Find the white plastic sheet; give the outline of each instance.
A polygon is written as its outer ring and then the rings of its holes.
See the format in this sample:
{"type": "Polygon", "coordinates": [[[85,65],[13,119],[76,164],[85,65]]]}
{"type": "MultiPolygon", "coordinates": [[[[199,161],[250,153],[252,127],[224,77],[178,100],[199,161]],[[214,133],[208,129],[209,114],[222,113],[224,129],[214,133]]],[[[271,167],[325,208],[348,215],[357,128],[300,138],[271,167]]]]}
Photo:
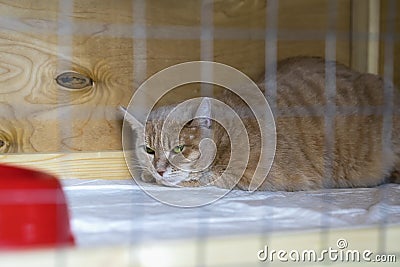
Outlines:
{"type": "MultiPolygon", "coordinates": [[[[235,190],[231,192],[223,198],[209,205],[197,208],[180,208],[169,206],[151,198],[136,185],[133,180],[102,180],[63,180],[63,185],[69,204],[73,231],[79,246],[118,245],[165,239],[194,238],[200,237],[204,239],[210,236],[258,233],[266,233],[274,231],[326,228],[361,227],[376,224],[400,224],[400,185],[394,184],[388,184],[373,188],[325,190],[306,192],[259,192],[251,193],[235,190]]],[[[183,190],[148,184],[147,189],[175,196],[183,202],[189,198],[201,198],[203,194],[217,194],[220,189],[214,188],[199,190],[183,190]]]]}

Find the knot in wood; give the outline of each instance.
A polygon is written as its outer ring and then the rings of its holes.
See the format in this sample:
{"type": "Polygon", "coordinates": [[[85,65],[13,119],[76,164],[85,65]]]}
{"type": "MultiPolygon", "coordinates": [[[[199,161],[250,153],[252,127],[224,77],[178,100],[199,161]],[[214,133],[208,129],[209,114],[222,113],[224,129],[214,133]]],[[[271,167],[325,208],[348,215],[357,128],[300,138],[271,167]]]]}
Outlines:
{"type": "Polygon", "coordinates": [[[83,89],[89,86],[93,86],[93,81],[91,78],[79,73],[69,71],[71,72],[66,72],[62,73],[56,77],[56,80],[57,84],[63,87],[68,89],[75,90],[83,89]]]}

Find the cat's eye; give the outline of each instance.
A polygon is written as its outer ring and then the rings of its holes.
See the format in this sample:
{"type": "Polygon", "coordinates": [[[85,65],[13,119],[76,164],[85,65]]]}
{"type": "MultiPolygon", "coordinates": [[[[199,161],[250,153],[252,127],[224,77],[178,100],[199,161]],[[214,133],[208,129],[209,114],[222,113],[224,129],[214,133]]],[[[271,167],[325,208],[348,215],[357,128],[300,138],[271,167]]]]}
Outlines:
{"type": "Polygon", "coordinates": [[[145,146],[146,153],[151,154],[155,154],[155,151],[151,148],[147,146],[145,146]]]}
{"type": "Polygon", "coordinates": [[[174,146],[173,152],[179,154],[177,153],[181,153],[183,151],[184,147],[184,145],[179,145],[175,147],[174,146]]]}

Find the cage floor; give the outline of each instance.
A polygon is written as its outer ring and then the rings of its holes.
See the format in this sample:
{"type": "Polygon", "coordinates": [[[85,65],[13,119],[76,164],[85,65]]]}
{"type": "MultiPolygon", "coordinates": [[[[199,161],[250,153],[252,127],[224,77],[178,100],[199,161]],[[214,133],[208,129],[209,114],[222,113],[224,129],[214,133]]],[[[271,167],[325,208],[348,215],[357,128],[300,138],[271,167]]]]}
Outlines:
{"type": "MultiPolygon", "coordinates": [[[[63,180],[63,186],[69,202],[73,231],[80,246],[128,244],[165,239],[195,238],[200,236],[203,240],[209,236],[266,233],[270,231],[276,231],[325,228],[361,227],[377,224],[400,224],[400,185],[394,184],[388,184],[373,188],[325,190],[306,192],[260,192],[250,193],[236,190],[231,192],[221,199],[209,205],[196,208],[180,208],[169,206],[151,198],[136,185],[133,180],[63,180]]],[[[202,192],[189,190],[182,191],[178,189],[152,185],[148,185],[148,190],[154,190],[168,194],[174,194],[183,200],[187,198],[202,198],[202,192]]],[[[208,188],[204,194],[217,194],[222,189],[214,188],[208,188]]]]}

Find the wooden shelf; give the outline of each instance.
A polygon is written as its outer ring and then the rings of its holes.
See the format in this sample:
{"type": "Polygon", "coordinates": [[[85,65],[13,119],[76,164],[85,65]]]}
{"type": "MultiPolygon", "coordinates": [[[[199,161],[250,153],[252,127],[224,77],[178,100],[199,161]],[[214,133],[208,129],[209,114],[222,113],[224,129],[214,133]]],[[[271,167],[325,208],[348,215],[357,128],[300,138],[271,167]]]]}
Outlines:
{"type": "MultiPolygon", "coordinates": [[[[338,250],[337,243],[338,239],[346,239],[348,246],[345,250],[358,250],[362,252],[369,249],[372,253],[371,258],[378,254],[388,254],[397,256],[397,262],[399,261],[399,252],[398,241],[400,237],[400,226],[389,226],[385,228],[377,227],[359,229],[292,232],[276,233],[265,235],[255,235],[220,237],[213,237],[205,239],[176,240],[108,247],[86,248],[52,249],[46,250],[0,253],[0,266],[11,266],[18,267],[27,266],[28,261],[30,267],[77,266],[103,266],[126,267],[130,266],[187,267],[203,266],[208,267],[237,266],[288,266],[291,262],[281,262],[275,258],[273,262],[268,261],[262,262],[258,260],[257,253],[267,245],[269,249],[291,251],[315,250],[317,253],[330,247],[338,250]],[[379,250],[383,247],[384,251],[379,250]]],[[[366,261],[356,262],[330,261],[327,255],[324,262],[295,262],[301,266],[361,266],[365,266],[366,261]]],[[[393,266],[397,263],[386,262],[388,263],[374,263],[380,266],[393,266]]]]}
{"type": "Polygon", "coordinates": [[[0,155],[0,163],[4,163],[32,168],[42,170],[54,174],[63,179],[73,178],[86,179],[115,179],[131,179],[122,151],[113,151],[109,152],[86,152],[64,153],[35,153],[13,154],[6,154],[0,155]]]}

